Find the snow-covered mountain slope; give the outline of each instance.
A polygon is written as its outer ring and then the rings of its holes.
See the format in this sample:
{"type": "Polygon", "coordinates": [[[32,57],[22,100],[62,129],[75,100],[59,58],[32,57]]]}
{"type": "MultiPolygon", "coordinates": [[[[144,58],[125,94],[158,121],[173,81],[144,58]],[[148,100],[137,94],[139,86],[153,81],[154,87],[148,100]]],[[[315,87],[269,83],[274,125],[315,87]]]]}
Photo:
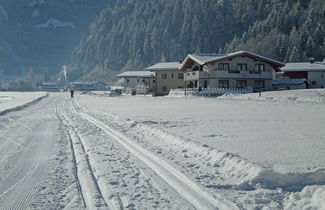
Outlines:
{"type": "Polygon", "coordinates": [[[0,1],[0,76],[3,72],[2,78],[6,75],[17,75],[26,73],[31,67],[36,72],[49,72],[58,71],[61,66],[69,62],[69,58],[73,48],[83,35],[87,33],[89,25],[101,10],[115,0],[98,0],[94,1],[74,0],[15,0],[9,1],[0,1]]]}

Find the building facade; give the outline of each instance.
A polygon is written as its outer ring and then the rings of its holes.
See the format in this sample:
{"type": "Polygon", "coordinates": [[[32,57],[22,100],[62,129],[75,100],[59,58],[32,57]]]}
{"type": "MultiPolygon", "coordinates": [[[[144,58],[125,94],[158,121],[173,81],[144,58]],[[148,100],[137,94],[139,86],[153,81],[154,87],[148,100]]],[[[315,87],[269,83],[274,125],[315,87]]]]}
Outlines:
{"type": "Polygon", "coordinates": [[[118,79],[119,77],[119,85],[123,87],[125,92],[132,92],[133,89],[141,88],[145,88],[147,93],[153,90],[153,85],[154,87],[156,82],[155,78],[155,74],[153,72],[147,71],[126,71],[128,72],[124,72],[116,76],[118,79]]]}
{"type": "Polygon", "coordinates": [[[147,68],[145,69],[147,70],[155,73],[156,84],[153,88],[155,95],[168,95],[171,89],[184,88],[185,85],[184,74],[179,68],[180,68],[181,64],[180,62],[167,62],[165,63],[158,63],[154,65],[147,68]]]}
{"type": "Polygon", "coordinates": [[[73,82],[70,84],[70,88],[79,91],[103,91],[108,90],[108,84],[105,83],[100,81],[97,81],[93,82],[73,82]]]}
{"type": "Polygon", "coordinates": [[[272,81],[275,77],[275,72],[280,71],[280,67],[284,67],[284,64],[280,62],[252,53],[243,51],[233,53],[224,55],[216,54],[189,54],[179,69],[185,73],[185,77],[184,77],[187,88],[241,88],[252,87],[254,91],[265,90],[272,90],[272,81]]]}

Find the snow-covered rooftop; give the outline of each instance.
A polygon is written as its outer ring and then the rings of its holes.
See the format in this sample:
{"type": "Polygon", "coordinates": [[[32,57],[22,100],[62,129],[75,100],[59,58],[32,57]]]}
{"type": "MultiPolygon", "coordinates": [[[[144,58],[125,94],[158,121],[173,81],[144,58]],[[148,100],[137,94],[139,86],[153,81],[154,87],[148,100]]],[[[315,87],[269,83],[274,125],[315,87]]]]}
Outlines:
{"type": "Polygon", "coordinates": [[[162,63],[158,63],[154,65],[147,68],[145,69],[149,71],[153,71],[170,70],[178,70],[180,68],[181,64],[180,62],[164,62],[162,63]]]}
{"type": "Polygon", "coordinates": [[[128,78],[132,78],[136,77],[135,78],[139,77],[144,78],[154,78],[155,76],[155,74],[149,71],[128,71],[117,75],[116,77],[123,78],[121,77],[128,78]]]}
{"type": "Polygon", "coordinates": [[[298,71],[324,71],[325,73],[325,62],[317,62],[313,63],[307,62],[302,62],[300,63],[287,63],[283,68],[282,66],[281,71],[285,72],[298,71]]]}
{"type": "Polygon", "coordinates": [[[280,67],[284,66],[285,64],[280,62],[273,59],[268,58],[257,54],[245,51],[240,51],[236,52],[228,54],[189,54],[185,60],[182,64],[180,68],[181,69],[183,69],[186,65],[187,61],[192,60],[193,60],[199,64],[201,65],[205,65],[209,63],[216,62],[221,60],[228,59],[238,56],[245,56],[253,58],[257,60],[260,60],[264,62],[270,63],[275,66],[280,67]]]}
{"type": "Polygon", "coordinates": [[[224,54],[190,54],[194,57],[202,62],[206,62],[222,57],[227,56],[224,54]]]}

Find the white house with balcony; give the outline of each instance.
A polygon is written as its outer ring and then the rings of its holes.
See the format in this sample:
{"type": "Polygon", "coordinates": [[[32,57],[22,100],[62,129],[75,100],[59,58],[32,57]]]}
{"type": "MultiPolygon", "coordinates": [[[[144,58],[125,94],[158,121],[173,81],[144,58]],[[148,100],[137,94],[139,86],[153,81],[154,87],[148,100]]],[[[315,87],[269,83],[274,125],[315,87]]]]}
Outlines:
{"type": "Polygon", "coordinates": [[[119,85],[123,87],[125,93],[126,92],[131,92],[134,90],[138,91],[142,93],[146,93],[152,90],[153,86],[155,86],[156,81],[155,80],[155,73],[148,71],[128,71],[117,75],[116,77],[119,78],[119,85]]]}
{"type": "Polygon", "coordinates": [[[280,71],[280,68],[284,66],[284,64],[275,60],[245,51],[234,52],[236,53],[224,54],[189,54],[181,65],[179,70],[185,72],[184,77],[187,88],[244,88],[251,87],[254,91],[265,90],[272,90],[272,81],[275,77],[275,72],[280,71]]]}

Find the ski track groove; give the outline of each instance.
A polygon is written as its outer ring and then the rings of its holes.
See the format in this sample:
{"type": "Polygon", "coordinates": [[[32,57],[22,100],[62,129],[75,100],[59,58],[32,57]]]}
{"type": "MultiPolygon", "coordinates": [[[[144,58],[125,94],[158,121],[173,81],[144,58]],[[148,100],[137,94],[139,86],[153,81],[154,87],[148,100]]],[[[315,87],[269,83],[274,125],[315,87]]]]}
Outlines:
{"type": "Polygon", "coordinates": [[[101,208],[117,210],[123,209],[120,203],[118,198],[113,199],[109,199],[109,195],[107,195],[107,189],[100,185],[97,180],[95,175],[92,169],[92,167],[85,151],[83,143],[79,135],[76,131],[66,115],[61,109],[60,106],[59,112],[64,120],[65,120],[67,129],[72,147],[72,151],[74,155],[75,165],[77,172],[76,176],[79,182],[80,190],[86,206],[86,208],[95,209],[101,208]],[[85,162],[86,167],[85,165],[81,170],[77,163],[81,161],[85,162]],[[77,175],[82,173],[87,173],[87,178],[82,178],[77,175]],[[102,206],[97,206],[98,202],[103,203],[104,207],[102,206]],[[80,146],[77,152],[76,147],[80,146]],[[96,200],[94,200],[94,193],[95,195],[96,200]]]}
{"type": "MultiPolygon", "coordinates": [[[[82,191],[79,179],[78,178],[77,162],[76,159],[75,154],[71,137],[69,135],[68,139],[69,138],[70,149],[72,158],[73,169],[73,173],[76,180],[76,183],[78,192],[80,195],[83,205],[83,207],[86,207],[86,203],[82,191]]],[[[56,110],[56,112],[57,116],[60,121],[61,124],[66,127],[66,126],[63,122],[62,118],[60,116],[62,115],[61,108],[61,104],[59,104],[56,110]]]]}
{"type": "Polygon", "coordinates": [[[93,124],[101,129],[106,133],[112,137],[131,153],[143,162],[159,175],[164,181],[168,184],[186,200],[196,208],[199,209],[239,209],[235,204],[229,201],[221,195],[219,194],[212,196],[207,192],[203,190],[195,183],[189,179],[183,174],[179,171],[160,158],[132,141],[119,132],[113,129],[107,125],[91,116],[87,114],[82,112],[78,112],[71,106],[71,111],[76,114],[77,114],[89,122],[93,124]]]}

